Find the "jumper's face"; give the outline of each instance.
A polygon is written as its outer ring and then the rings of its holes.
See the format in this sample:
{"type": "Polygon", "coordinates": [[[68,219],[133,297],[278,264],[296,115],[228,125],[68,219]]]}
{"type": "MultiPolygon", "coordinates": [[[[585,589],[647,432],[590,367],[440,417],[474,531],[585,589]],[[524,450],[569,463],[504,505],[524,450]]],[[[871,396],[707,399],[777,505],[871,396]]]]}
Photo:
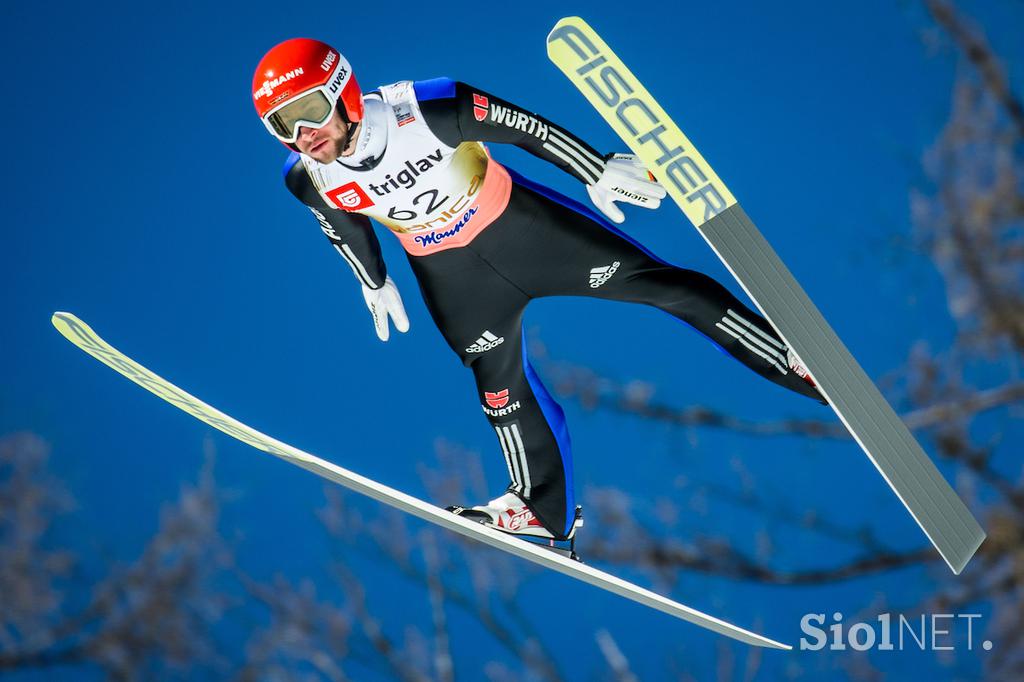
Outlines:
{"type": "Polygon", "coordinates": [[[325,164],[332,163],[340,157],[350,155],[354,148],[353,142],[358,137],[359,125],[354,129],[351,140],[348,135],[348,125],[336,109],[330,120],[323,126],[319,128],[312,128],[304,126],[299,126],[299,134],[295,144],[299,151],[321,163],[325,164]]]}

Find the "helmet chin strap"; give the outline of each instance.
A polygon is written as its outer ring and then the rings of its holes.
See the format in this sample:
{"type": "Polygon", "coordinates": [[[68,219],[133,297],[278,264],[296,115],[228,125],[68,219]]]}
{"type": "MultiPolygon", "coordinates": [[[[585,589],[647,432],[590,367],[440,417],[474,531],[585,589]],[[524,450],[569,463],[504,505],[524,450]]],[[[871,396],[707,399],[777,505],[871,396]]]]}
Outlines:
{"type": "MultiPolygon", "coordinates": [[[[352,142],[354,149],[351,155],[337,158],[337,162],[347,167],[359,170],[370,170],[376,167],[382,159],[387,143],[387,106],[379,99],[372,97],[367,97],[364,101],[364,115],[361,121],[362,125],[357,138],[352,142]]],[[[349,124],[348,133],[351,137],[356,125],[344,117],[349,124]]]]}
{"type": "Polygon", "coordinates": [[[339,99],[336,106],[338,112],[347,125],[346,130],[346,147],[352,140],[353,131],[359,126],[358,122],[354,122],[350,120],[342,100],[339,99]]]}

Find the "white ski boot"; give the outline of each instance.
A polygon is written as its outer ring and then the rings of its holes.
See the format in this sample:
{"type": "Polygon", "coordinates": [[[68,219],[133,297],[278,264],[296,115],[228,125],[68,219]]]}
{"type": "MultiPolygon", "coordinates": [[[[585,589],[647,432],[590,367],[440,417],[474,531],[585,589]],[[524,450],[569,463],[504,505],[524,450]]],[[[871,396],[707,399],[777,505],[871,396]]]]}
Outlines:
{"type": "Polygon", "coordinates": [[[579,559],[574,550],[576,530],[583,525],[582,508],[577,505],[573,523],[567,536],[557,537],[546,529],[530,508],[517,493],[511,490],[485,504],[471,507],[452,506],[447,509],[455,514],[493,528],[500,531],[528,539],[541,541],[544,546],[577,560],[579,559]],[[555,542],[569,542],[568,547],[558,546],[555,542]]]}
{"type": "Polygon", "coordinates": [[[805,366],[804,367],[791,349],[786,348],[787,363],[792,371],[803,379],[807,383],[816,390],[821,397],[821,400],[827,404],[825,397],[818,388],[816,383],[805,366]]]}

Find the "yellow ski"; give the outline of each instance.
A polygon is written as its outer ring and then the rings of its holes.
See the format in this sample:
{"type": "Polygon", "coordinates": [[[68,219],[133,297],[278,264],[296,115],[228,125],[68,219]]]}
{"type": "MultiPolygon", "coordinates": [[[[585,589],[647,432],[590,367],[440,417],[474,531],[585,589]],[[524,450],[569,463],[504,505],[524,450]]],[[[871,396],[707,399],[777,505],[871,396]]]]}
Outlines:
{"type": "Polygon", "coordinates": [[[641,158],[803,364],[841,420],[955,574],[960,573],[985,538],[984,531],[844,345],[716,173],[636,77],[587,23],[578,17],[560,19],[546,39],[548,55],[637,156],[641,158]]]}
{"type": "Polygon", "coordinates": [[[147,369],[107,343],[79,318],[67,312],[56,312],[52,317],[52,323],[67,339],[87,353],[139,385],[199,420],[257,449],[262,450],[324,478],[375,500],[462,535],[673,616],[750,645],[781,649],[792,649],[789,645],[772,640],[691,608],[598,569],[474,522],[343,468],[260,432],[207,404],[147,369]]]}

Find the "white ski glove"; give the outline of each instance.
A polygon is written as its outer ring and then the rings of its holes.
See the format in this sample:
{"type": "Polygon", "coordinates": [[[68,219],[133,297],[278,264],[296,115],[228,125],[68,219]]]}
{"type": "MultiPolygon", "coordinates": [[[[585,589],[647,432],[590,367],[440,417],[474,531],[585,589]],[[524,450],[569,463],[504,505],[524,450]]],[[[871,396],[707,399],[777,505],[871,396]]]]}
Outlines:
{"type": "Polygon", "coordinates": [[[616,223],[622,223],[625,217],[620,208],[615,205],[615,201],[624,201],[631,204],[651,209],[659,208],[661,199],[666,196],[666,191],[648,172],[638,157],[631,154],[614,154],[607,160],[605,169],[597,183],[587,186],[587,191],[594,205],[612,221],[616,223]]]}
{"type": "Polygon", "coordinates": [[[409,321],[397,287],[389,275],[380,289],[372,289],[363,284],[362,289],[364,299],[373,317],[376,333],[380,340],[385,342],[389,339],[390,331],[387,317],[390,315],[397,330],[404,333],[409,329],[409,321]]]}

